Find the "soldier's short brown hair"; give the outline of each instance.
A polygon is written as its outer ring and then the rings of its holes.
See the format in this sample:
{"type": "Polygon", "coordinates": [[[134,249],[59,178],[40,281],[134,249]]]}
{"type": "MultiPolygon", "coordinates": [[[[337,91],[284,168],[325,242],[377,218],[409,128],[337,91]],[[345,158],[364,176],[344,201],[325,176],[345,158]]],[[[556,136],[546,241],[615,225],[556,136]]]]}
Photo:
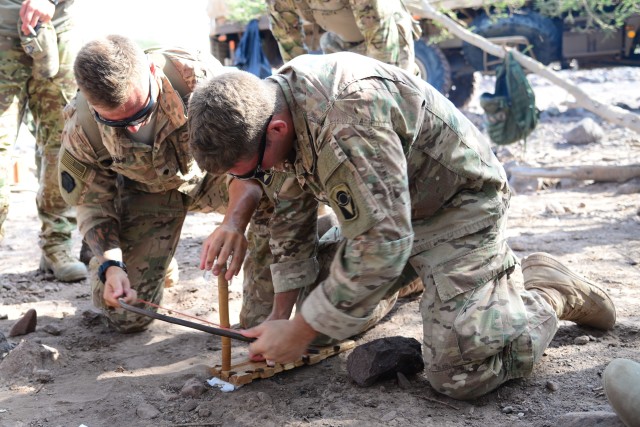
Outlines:
{"type": "Polygon", "coordinates": [[[212,173],[224,173],[233,167],[237,162],[254,156],[267,125],[267,121],[276,107],[276,86],[265,82],[252,74],[242,71],[232,71],[215,76],[197,87],[191,97],[188,110],[189,131],[191,151],[200,168],[212,173]]]}
{"type": "Polygon", "coordinates": [[[144,51],[133,41],[126,37],[118,35],[110,35],[105,37],[91,41],[84,45],[77,54],[74,65],[74,73],[78,86],[90,104],[109,109],[115,109],[126,103],[130,96],[132,90],[149,72],[149,66],[144,51]]]}

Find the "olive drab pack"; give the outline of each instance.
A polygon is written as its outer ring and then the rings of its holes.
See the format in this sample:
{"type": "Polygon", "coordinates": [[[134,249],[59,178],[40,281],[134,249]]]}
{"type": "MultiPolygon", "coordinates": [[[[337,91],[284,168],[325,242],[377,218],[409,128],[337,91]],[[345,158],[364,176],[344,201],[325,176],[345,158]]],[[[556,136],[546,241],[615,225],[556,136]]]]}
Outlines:
{"type": "Polygon", "coordinates": [[[520,64],[514,58],[510,51],[505,57],[504,61],[497,69],[496,75],[495,94],[483,93],[480,98],[480,103],[485,112],[489,136],[494,143],[500,145],[510,144],[525,138],[534,130],[537,124],[539,114],[535,102],[535,95],[520,64]]]}
{"type": "MultiPolygon", "coordinates": [[[[145,53],[153,56],[155,62],[161,69],[170,82],[173,87],[179,94],[186,106],[188,102],[190,91],[187,84],[176,68],[172,61],[171,57],[183,57],[194,61],[202,59],[198,57],[194,57],[192,53],[178,48],[152,48],[145,50],[145,53]]],[[[97,156],[99,161],[108,160],[111,158],[103,144],[97,124],[82,93],[79,90],[76,95],[76,114],[78,115],[77,122],[83,129],[87,137],[97,156]]]]}

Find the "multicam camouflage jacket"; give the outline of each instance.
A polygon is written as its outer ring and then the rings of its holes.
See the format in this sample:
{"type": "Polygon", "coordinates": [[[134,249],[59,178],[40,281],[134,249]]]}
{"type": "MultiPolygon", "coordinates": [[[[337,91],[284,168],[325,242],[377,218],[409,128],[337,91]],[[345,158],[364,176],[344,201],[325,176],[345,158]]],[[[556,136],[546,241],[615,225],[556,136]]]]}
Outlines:
{"type": "Polygon", "coordinates": [[[305,43],[305,35],[303,27],[303,20],[317,25],[324,30],[335,34],[345,43],[354,45],[364,43],[365,47],[361,53],[387,63],[396,63],[394,57],[398,55],[399,44],[413,43],[413,39],[418,36],[419,29],[413,26],[411,17],[401,0],[268,0],[271,26],[271,30],[279,44],[282,57],[285,62],[302,54],[309,53],[305,43]],[[403,33],[392,37],[388,34],[389,31],[403,33]],[[387,40],[394,42],[389,46],[387,40]]]}
{"type": "MultiPolygon", "coordinates": [[[[397,68],[351,53],[338,53],[323,56],[306,55],[294,59],[269,78],[279,84],[292,114],[296,135],[295,162],[287,167],[289,176],[267,175],[263,183],[267,193],[277,204],[271,227],[271,247],[277,262],[272,267],[275,292],[308,286],[317,276],[315,224],[317,200],[329,204],[337,214],[345,240],[332,264],[329,277],[312,292],[303,304],[302,314],[314,329],[335,338],[345,338],[358,332],[375,306],[394,283],[408,260],[445,242],[475,233],[492,225],[504,214],[509,196],[505,172],[493,154],[487,141],[466,117],[429,85],[397,68]]],[[[443,297],[465,291],[456,287],[478,286],[461,282],[442,287],[443,297]]],[[[476,248],[461,247],[447,251],[446,258],[454,260],[476,248]]],[[[483,259],[502,250],[500,244],[483,248],[483,259]]],[[[417,271],[424,271],[425,265],[415,265],[417,271]]]]}
{"type": "MultiPolygon", "coordinates": [[[[162,71],[162,66],[158,64],[156,54],[150,54],[148,58],[156,64],[156,79],[160,88],[157,102],[154,140],[152,145],[135,141],[129,137],[124,129],[105,126],[96,122],[83,124],[77,109],[77,97],[67,106],[64,113],[66,122],[62,137],[63,141],[60,156],[60,183],[62,196],[71,206],[78,206],[79,229],[83,233],[110,218],[117,218],[114,202],[116,195],[116,179],[119,174],[126,179],[128,188],[151,193],[176,190],[194,197],[198,192],[206,174],[199,169],[189,152],[186,103],[179,93],[162,71]],[[91,131],[88,126],[97,126],[101,140],[98,148],[94,139],[90,139],[91,131]]],[[[185,55],[172,51],[168,51],[163,55],[170,60],[183,79],[182,84],[192,91],[198,83],[222,71],[221,63],[209,56],[202,57],[198,54],[185,55]]]]}

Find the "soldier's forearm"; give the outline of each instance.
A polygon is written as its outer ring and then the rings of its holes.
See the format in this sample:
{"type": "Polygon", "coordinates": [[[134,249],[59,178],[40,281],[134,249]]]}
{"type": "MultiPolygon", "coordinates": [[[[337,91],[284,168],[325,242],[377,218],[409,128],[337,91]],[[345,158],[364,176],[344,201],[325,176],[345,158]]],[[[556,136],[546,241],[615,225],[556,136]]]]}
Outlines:
{"type": "Polygon", "coordinates": [[[99,224],[87,231],[84,238],[95,256],[97,256],[101,263],[107,259],[122,260],[122,256],[119,239],[119,228],[117,222],[113,220],[111,220],[99,224]]]}

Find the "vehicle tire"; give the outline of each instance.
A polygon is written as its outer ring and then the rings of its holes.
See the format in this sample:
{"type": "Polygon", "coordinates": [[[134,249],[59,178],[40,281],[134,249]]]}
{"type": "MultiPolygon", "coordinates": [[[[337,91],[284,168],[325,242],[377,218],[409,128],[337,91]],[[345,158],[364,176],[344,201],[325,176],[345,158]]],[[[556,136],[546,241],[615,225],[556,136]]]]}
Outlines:
{"type": "Polygon", "coordinates": [[[465,74],[461,74],[453,77],[452,85],[447,96],[454,105],[459,108],[464,108],[469,102],[474,95],[478,79],[476,73],[469,73],[465,74]]]}
{"type": "Polygon", "coordinates": [[[436,46],[427,44],[422,40],[418,40],[414,43],[415,51],[416,64],[420,72],[420,77],[429,83],[440,92],[446,95],[451,87],[451,71],[449,63],[443,52],[436,46]]]}
{"type": "MultiPolygon", "coordinates": [[[[532,46],[533,56],[539,61],[546,65],[560,58],[561,40],[561,35],[559,30],[551,19],[531,11],[522,11],[522,13],[514,14],[494,20],[484,12],[472,21],[471,26],[473,32],[486,38],[510,36],[525,36],[532,46]]],[[[475,69],[479,71],[485,71],[483,60],[483,50],[464,41],[463,46],[463,52],[468,63],[475,69]]],[[[488,57],[493,61],[496,57],[488,57]]]]}

